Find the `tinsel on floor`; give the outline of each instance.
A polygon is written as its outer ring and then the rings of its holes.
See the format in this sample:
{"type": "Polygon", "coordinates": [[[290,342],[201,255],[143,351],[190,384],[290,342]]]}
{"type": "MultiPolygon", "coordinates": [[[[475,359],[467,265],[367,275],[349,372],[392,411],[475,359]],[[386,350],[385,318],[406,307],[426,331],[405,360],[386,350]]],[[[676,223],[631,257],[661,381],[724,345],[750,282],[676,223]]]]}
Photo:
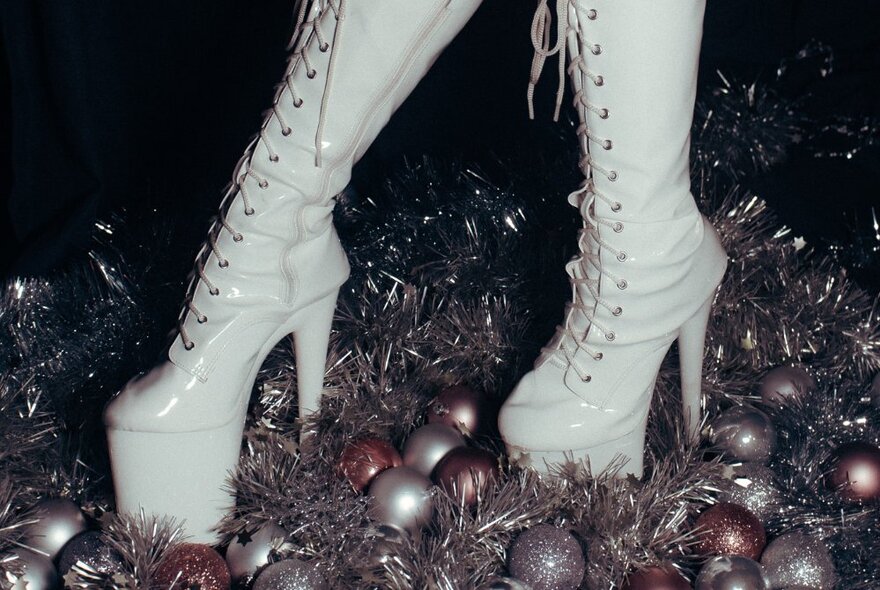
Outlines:
{"type": "MultiPolygon", "coordinates": [[[[239,501],[222,526],[228,541],[272,524],[282,529],[286,542],[273,544],[272,559],[331,581],[331,588],[478,588],[512,575],[512,546],[523,533],[548,524],[569,532],[583,553],[582,589],[618,588],[636,572],[671,566],[693,582],[712,551],[697,523],[718,502],[742,503],[759,518],[769,540],[799,532],[829,548],[835,576],[812,588],[880,589],[880,538],[877,501],[854,501],[828,484],[826,474],[836,450],[849,443],[880,444],[880,383],[870,384],[880,365],[880,308],[877,297],[853,282],[833,250],[815,248],[779,224],[763,199],[742,186],[743,178],[769,170],[812,136],[836,134],[842,147],[832,154],[815,147],[816,158],[854,152],[877,139],[877,122],[811,122],[767,80],[741,82],[722,75],[700,97],[695,121],[692,163],[695,195],[722,237],[731,261],[710,321],[705,362],[705,438],[699,449],[687,444],[680,425],[676,357],[670,354],[660,375],[649,424],[646,475],[642,482],[570,468],[551,481],[507,462],[492,426],[473,429],[467,444],[499,456],[500,470],[472,506],[436,487],[432,520],[415,535],[398,534],[370,516],[375,499],[356,491],[339,470],[340,455],[354,440],[379,439],[400,450],[426,419],[435,396],[450,385],[466,384],[483,395],[484,412],[490,416],[559,320],[567,294],[563,266],[574,245],[575,215],[564,198],[578,183],[570,125],[556,149],[540,159],[504,159],[490,172],[428,158],[408,162],[384,186],[341,194],[335,217],[353,267],[335,322],[322,412],[305,426],[297,420],[293,343],[282,340],[260,371],[250,411],[239,471],[231,482],[239,501]],[[774,434],[746,450],[724,446],[723,426],[737,405],[767,417],[774,434]],[[779,403],[761,394],[778,365],[800,368],[801,389],[779,403]],[[751,477],[751,493],[732,486],[734,477],[751,477]],[[742,464],[736,453],[761,452],[764,457],[742,464]],[[297,443],[301,429],[311,433],[301,453],[297,443]]],[[[98,417],[103,403],[129,376],[149,365],[163,338],[150,319],[169,297],[157,260],[166,246],[157,219],[140,224],[157,234],[148,238],[121,219],[99,225],[90,263],[42,280],[12,280],[0,299],[0,438],[0,569],[0,588],[13,588],[23,560],[13,557],[41,520],[33,508],[46,498],[67,497],[80,505],[115,557],[60,572],[70,588],[161,588],[163,559],[184,545],[174,523],[115,513],[98,417]]],[[[863,262],[877,255],[877,239],[861,241],[863,262]]],[[[801,54],[802,60],[825,54],[813,46],[801,54]]]]}

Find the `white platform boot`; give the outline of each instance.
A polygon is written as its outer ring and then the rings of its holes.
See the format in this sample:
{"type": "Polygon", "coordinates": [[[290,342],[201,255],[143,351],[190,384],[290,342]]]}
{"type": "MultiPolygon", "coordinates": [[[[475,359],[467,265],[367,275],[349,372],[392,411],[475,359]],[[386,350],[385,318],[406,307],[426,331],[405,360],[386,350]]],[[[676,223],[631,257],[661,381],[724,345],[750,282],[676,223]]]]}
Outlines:
{"type": "Polygon", "coordinates": [[[175,516],[193,541],[216,542],[214,527],[235,502],[224,486],[238,461],[247,406],[258,369],[274,345],[289,333],[294,335],[301,417],[317,410],[323,384],[328,339],[338,291],[349,274],[348,263],[332,223],[333,198],[348,184],[353,166],[449,42],[471,17],[481,0],[307,0],[302,3],[287,70],[259,134],[239,162],[219,216],[197,261],[197,275],[181,317],[179,333],[169,350],[168,360],[142,377],[133,380],[104,409],[118,511],[175,516]]]}
{"type": "Polygon", "coordinates": [[[678,339],[682,372],[682,393],[687,431],[696,440],[700,409],[700,387],[705,331],[713,299],[726,267],[726,255],[713,228],[699,212],[690,191],[688,158],[705,0],[559,0],[557,8],[561,42],[553,49],[547,43],[550,12],[545,3],[540,5],[532,32],[536,53],[533,82],[539,73],[545,58],[558,52],[563,60],[567,41],[583,157],[584,187],[568,196],[585,221],[579,239],[580,254],[567,264],[573,293],[563,324],[504,404],[499,417],[499,428],[511,456],[545,473],[569,461],[587,462],[595,475],[615,461],[627,461],[618,474],[642,477],[646,422],[660,364],[674,340],[678,339]]]}

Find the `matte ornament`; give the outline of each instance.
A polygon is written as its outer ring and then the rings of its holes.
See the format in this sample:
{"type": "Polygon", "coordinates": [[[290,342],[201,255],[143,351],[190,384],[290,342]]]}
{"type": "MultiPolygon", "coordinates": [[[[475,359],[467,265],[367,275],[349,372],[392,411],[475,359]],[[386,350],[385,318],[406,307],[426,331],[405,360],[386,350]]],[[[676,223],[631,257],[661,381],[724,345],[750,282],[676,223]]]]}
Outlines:
{"type": "Polygon", "coordinates": [[[404,445],[403,454],[403,462],[405,466],[412,468],[425,476],[430,477],[435,467],[446,454],[454,448],[466,445],[462,435],[452,427],[441,424],[428,424],[417,429],[409,436],[404,445]]]}
{"type": "Polygon", "coordinates": [[[819,539],[799,532],[781,535],[770,543],[763,554],[761,562],[773,589],[801,587],[817,590],[830,590],[835,587],[837,578],[833,562],[827,548],[819,539]]]}
{"type": "Polygon", "coordinates": [[[777,438],[776,432],[769,416],[757,409],[745,406],[735,406],[723,412],[713,423],[710,432],[711,440],[728,458],[743,461],[766,462],[775,450],[777,438]]]}
{"type": "Polygon", "coordinates": [[[586,565],[580,544],[568,531],[546,524],[536,526],[520,534],[510,551],[509,566],[510,572],[515,578],[524,582],[536,590],[569,590],[579,587],[584,576],[586,565]]]}
{"type": "Polygon", "coordinates": [[[719,503],[702,513],[695,523],[700,539],[698,546],[699,551],[706,555],[737,555],[746,557],[757,560],[766,544],[766,534],[763,526],[757,517],[747,509],[736,504],[726,503],[719,503]]]}
{"type": "Polygon", "coordinates": [[[784,403],[787,399],[801,398],[806,394],[815,390],[816,382],[803,368],[787,366],[781,366],[770,370],[761,379],[759,388],[762,399],[765,403],[772,404],[784,403]]]}
{"type": "Polygon", "coordinates": [[[229,570],[225,561],[216,551],[207,545],[191,543],[182,543],[171,548],[166,552],[156,570],[154,578],[157,584],[170,590],[188,590],[194,586],[202,590],[228,590],[231,585],[231,578],[229,570]]]}
{"type": "Polygon", "coordinates": [[[379,474],[374,480],[369,489],[369,494],[373,500],[370,510],[370,516],[377,522],[397,527],[405,531],[415,534],[430,521],[433,511],[433,503],[432,482],[424,475],[410,467],[402,466],[388,469],[379,474]]]}
{"type": "Polygon", "coordinates": [[[733,467],[733,478],[722,482],[719,501],[741,505],[755,514],[764,525],[782,503],[781,493],[776,483],[774,471],[763,465],[755,463],[744,463],[733,467]]]}
{"type": "Polygon", "coordinates": [[[111,574],[121,569],[123,561],[120,555],[105,542],[100,532],[96,531],[87,531],[76,536],[67,543],[61,551],[58,562],[58,570],[61,575],[67,574],[71,568],[81,562],[91,569],[102,574],[111,574]]]}
{"type": "Polygon", "coordinates": [[[450,495],[463,502],[464,505],[471,506],[477,502],[478,496],[482,496],[491,481],[495,479],[498,473],[498,458],[490,452],[476,448],[460,447],[452,450],[443,457],[435,469],[435,481],[450,495]]]}
{"type": "Polygon", "coordinates": [[[671,564],[665,563],[664,564],[648,566],[628,575],[622,587],[622,590],[692,590],[689,583],[671,564]]]}
{"type": "Polygon", "coordinates": [[[256,574],[259,569],[268,564],[270,555],[274,547],[280,546],[287,537],[287,531],[274,523],[267,523],[254,532],[246,532],[236,535],[226,550],[226,560],[233,582],[256,574]]]}
{"type": "Polygon", "coordinates": [[[854,442],[840,445],[833,452],[825,478],[826,485],[829,489],[834,490],[845,500],[853,502],[875,501],[880,497],[880,448],[865,442],[854,442]]]}
{"type": "Polygon", "coordinates": [[[13,550],[12,554],[16,555],[22,567],[22,573],[20,577],[11,576],[6,579],[12,582],[11,590],[53,590],[60,585],[60,578],[52,560],[40,553],[21,548],[13,550]]]}
{"type": "Polygon", "coordinates": [[[739,556],[718,556],[705,563],[696,579],[695,590],[770,590],[769,582],[761,565],[754,560],[739,556]]]}
{"type": "Polygon", "coordinates": [[[465,385],[458,385],[443,389],[432,402],[429,407],[427,419],[429,424],[439,423],[455,428],[466,434],[479,432],[488,412],[488,403],[484,396],[475,390],[465,385]]]}
{"type": "Polygon", "coordinates": [[[323,576],[316,570],[314,566],[297,559],[288,559],[274,563],[261,572],[254,583],[253,590],[325,590],[329,588],[323,576]]]}
{"type": "Polygon", "coordinates": [[[399,453],[391,444],[383,440],[371,438],[357,441],[346,445],[337,463],[337,471],[348,480],[356,491],[363,492],[376,475],[388,468],[401,466],[403,462],[399,453]]]}
{"type": "Polygon", "coordinates": [[[77,535],[85,531],[87,527],[85,517],[77,504],[70,500],[62,498],[56,498],[39,501],[34,508],[34,516],[38,521],[28,526],[24,533],[25,543],[29,547],[48,554],[53,561],[67,542],[77,535]]]}

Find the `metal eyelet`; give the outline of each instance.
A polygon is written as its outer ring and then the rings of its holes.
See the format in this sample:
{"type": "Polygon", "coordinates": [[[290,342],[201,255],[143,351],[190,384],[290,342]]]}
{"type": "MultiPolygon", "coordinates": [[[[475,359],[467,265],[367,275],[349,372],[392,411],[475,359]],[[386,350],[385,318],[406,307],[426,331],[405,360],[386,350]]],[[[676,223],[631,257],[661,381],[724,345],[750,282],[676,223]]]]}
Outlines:
{"type": "Polygon", "coordinates": [[[306,74],[309,79],[314,79],[317,75],[317,71],[313,69],[309,71],[306,74]]]}
{"type": "Polygon", "coordinates": [[[267,180],[263,180],[259,183],[259,187],[262,189],[264,189],[268,188],[269,184],[267,180]]]}
{"type": "Polygon", "coordinates": [[[220,294],[220,293],[219,289],[215,287],[215,288],[209,291],[209,294],[213,296],[219,296],[220,294]]]}
{"type": "Polygon", "coordinates": [[[244,240],[244,236],[242,234],[238,233],[233,236],[233,241],[236,242],[241,242],[244,240]]]}
{"type": "Polygon", "coordinates": [[[303,99],[299,98],[297,98],[294,102],[293,104],[295,108],[301,108],[304,103],[303,99]]]}
{"type": "Polygon", "coordinates": [[[622,204],[618,202],[613,202],[611,205],[611,210],[614,212],[619,212],[622,208],[622,204]]]}
{"type": "Polygon", "coordinates": [[[208,319],[207,316],[201,315],[203,316],[201,316],[197,318],[197,322],[201,324],[207,323],[208,319]]]}
{"type": "Polygon", "coordinates": [[[609,110],[605,108],[604,108],[600,110],[599,115],[600,119],[604,120],[609,118],[610,114],[609,110]]]}
{"type": "Polygon", "coordinates": [[[596,356],[594,356],[594,359],[598,361],[603,359],[604,357],[603,353],[602,352],[598,352],[596,356]]]}
{"type": "Polygon", "coordinates": [[[601,75],[597,75],[594,79],[593,81],[595,86],[600,87],[604,85],[604,77],[601,75]]]}
{"type": "Polygon", "coordinates": [[[617,180],[619,176],[617,172],[618,171],[611,171],[608,176],[608,180],[612,182],[616,181],[617,180]]]}
{"type": "Polygon", "coordinates": [[[622,279],[616,283],[616,286],[621,290],[625,290],[628,286],[628,284],[626,280],[622,279]]]}
{"type": "Polygon", "coordinates": [[[269,160],[274,163],[275,163],[279,162],[280,158],[277,154],[274,154],[270,155],[269,160]]]}
{"type": "Polygon", "coordinates": [[[229,261],[225,259],[218,261],[218,266],[221,268],[227,268],[229,265],[229,261]]]}
{"type": "Polygon", "coordinates": [[[189,351],[193,349],[195,346],[196,345],[192,342],[188,342],[190,343],[185,343],[184,346],[185,350],[189,351]]]}
{"type": "Polygon", "coordinates": [[[621,262],[626,261],[627,259],[627,254],[624,252],[620,252],[617,256],[617,260],[621,262]]]}
{"type": "Polygon", "coordinates": [[[585,382],[590,382],[592,378],[590,377],[592,376],[588,375],[586,376],[581,378],[581,381],[587,383],[585,382]]]}
{"type": "Polygon", "coordinates": [[[246,216],[251,216],[255,214],[255,210],[251,207],[247,207],[244,212],[246,216]]]}
{"type": "Polygon", "coordinates": [[[326,43],[322,45],[319,45],[319,49],[322,53],[326,53],[329,49],[330,48],[330,44],[328,43],[326,43]]]}
{"type": "Polygon", "coordinates": [[[613,231],[616,233],[620,233],[623,231],[624,227],[622,223],[620,222],[615,222],[612,227],[613,231]]]}
{"type": "Polygon", "coordinates": [[[613,145],[612,141],[609,139],[607,139],[602,142],[602,147],[607,151],[612,149],[613,145]]]}
{"type": "Polygon", "coordinates": [[[599,55],[602,53],[602,49],[600,45],[596,44],[591,47],[591,52],[595,55],[599,55]]]}
{"type": "Polygon", "coordinates": [[[605,336],[606,340],[610,341],[614,341],[616,336],[614,332],[608,332],[605,336]]]}
{"type": "Polygon", "coordinates": [[[619,305],[612,310],[612,315],[616,316],[620,316],[621,315],[623,310],[622,309],[619,305]]]}
{"type": "Polygon", "coordinates": [[[281,130],[282,135],[286,137],[292,134],[292,129],[289,127],[287,127],[281,130]]]}
{"type": "Polygon", "coordinates": [[[596,20],[598,16],[598,12],[594,9],[590,9],[587,13],[587,18],[590,20],[596,20]]]}

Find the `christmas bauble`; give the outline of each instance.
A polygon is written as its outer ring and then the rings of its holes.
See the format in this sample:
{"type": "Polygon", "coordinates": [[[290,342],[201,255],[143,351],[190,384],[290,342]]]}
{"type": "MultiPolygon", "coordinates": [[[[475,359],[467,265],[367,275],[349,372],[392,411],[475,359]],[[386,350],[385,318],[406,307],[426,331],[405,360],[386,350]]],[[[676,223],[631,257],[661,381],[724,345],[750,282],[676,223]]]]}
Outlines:
{"type": "Polygon", "coordinates": [[[169,549],[164,555],[155,572],[155,582],[162,587],[171,590],[188,590],[192,587],[197,587],[201,590],[228,590],[231,585],[231,576],[225,561],[216,551],[207,545],[191,543],[182,543],[169,549]]]}
{"type": "Polygon", "coordinates": [[[370,508],[370,515],[376,522],[395,526],[412,533],[417,533],[431,518],[433,510],[433,497],[431,480],[411,467],[402,466],[388,469],[379,474],[373,481],[369,488],[372,504],[370,508]]]}
{"type": "Polygon", "coordinates": [[[670,564],[664,563],[665,564],[648,566],[641,569],[628,575],[622,587],[622,590],[690,590],[691,587],[687,580],[670,564]]]}
{"type": "Polygon", "coordinates": [[[479,587],[479,590],[533,590],[532,587],[519,580],[507,577],[500,577],[502,578],[497,578],[479,587]]]}
{"type": "Polygon", "coordinates": [[[60,577],[51,559],[39,553],[18,547],[10,554],[17,556],[22,573],[20,577],[11,576],[8,580],[12,582],[11,590],[53,590],[60,585],[60,577]]]}
{"type": "Polygon", "coordinates": [[[766,590],[770,588],[768,580],[761,565],[755,561],[741,556],[717,556],[704,564],[697,578],[695,585],[695,590],[766,590]]]}
{"type": "Polygon", "coordinates": [[[452,449],[466,444],[462,435],[454,428],[441,424],[428,424],[417,429],[407,438],[403,450],[403,461],[404,465],[413,469],[425,476],[430,477],[438,462],[452,449]]]}
{"type": "Polygon", "coordinates": [[[855,502],[872,501],[880,498],[880,448],[865,442],[854,442],[841,445],[834,450],[827,469],[825,479],[826,486],[830,489],[835,490],[844,499],[855,502]]]}
{"type": "Polygon", "coordinates": [[[570,590],[580,585],[586,568],[583,552],[579,543],[568,531],[546,524],[533,527],[520,534],[511,548],[509,560],[510,573],[517,579],[521,580],[536,590],[570,590]]]}
{"type": "Polygon", "coordinates": [[[733,466],[731,479],[722,481],[719,501],[741,505],[755,514],[764,525],[769,519],[782,502],[781,494],[777,485],[774,472],[769,468],[761,464],[748,462],[733,466]]]}
{"type": "Polygon", "coordinates": [[[54,560],[65,544],[78,534],[84,532],[87,526],[85,518],[79,506],[71,500],[60,498],[41,500],[34,506],[33,515],[37,522],[30,525],[24,530],[25,544],[29,547],[48,554],[50,558],[54,560]]]}
{"type": "Polygon", "coordinates": [[[379,439],[370,438],[352,442],[345,447],[337,463],[337,471],[349,481],[356,491],[362,492],[377,474],[388,468],[402,465],[402,459],[399,453],[389,442],[379,439]]]}
{"type": "Polygon", "coordinates": [[[800,586],[816,590],[831,590],[836,584],[836,571],[827,547],[818,539],[800,532],[782,534],[770,543],[761,558],[761,562],[773,589],[800,586]]]}
{"type": "Polygon", "coordinates": [[[792,398],[800,398],[815,389],[816,384],[812,377],[803,368],[787,366],[781,366],[770,370],[761,379],[759,389],[763,402],[770,404],[778,404],[792,398]]]}
{"type": "Polygon", "coordinates": [[[478,495],[482,496],[491,480],[495,478],[498,472],[498,459],[492,453],[478,448],[459,447],[452,450],[444,456],[435,468],[435,481],[450,495],[462,501],[466,505],[470,506],[476,503],[478,495]]]}
{"type": "Polygon", "coordinates": [[[324,590],[328,588],[327,582],[314,566],[297,559],[287,559],[273,564],[269,566],[259,574],[253,586],[253,590],[324,590]]]}
{"type": "Polygon", "coordinates": [[[122,557],[104,541],[100,531],[86,531],[72,538],[61,550],[58,561],[58,571],[63,576],[75,565],[79,562],[100,573],[107,574],[113,573],[121,569],[123,562],[122,557]]]}
{"type": "Polygon", "coordinates": [[[381,525],[376,528],[375,534],[371,537],[374,541],[369,558],[371,564],[375,567],[380,567],[393,558],[400,555],[402,544],[406,542],[407,534],[402,530],[394,526],[385,525],[381,525]]]}
{"type": "Polygon", "coordinates": [[[287,531],[275,523],[268,523],[254,531],[246,531],[235,536],[227,548],[225,557],[233,582],[255,574],[260,568],[268,564],[271,550],[283,543],[287,536],[287,531]]]}
{"type": "Polygon", "coordinates": [[[707,555],[737,555],[755,559],[759,557],[766,544],[766,536],[764,528],[759,519],[755,515],[745,508],[736,504],[726,503],[720,503],[704,511],[697,519],[695,526],[699,530],[700,540],[698,546],[700,552],[707,555]]]}
{"type": "Polygon", "coordinates": [[[489,412],[489,404],[484,395],[465,385],[458,385],[443,389],[432,402],[429,407],[427,419],[430,424],[439,423],[455,428],[466,434],[479,432],[489,412]]]}
{"type": "Polygon", "coordinates": [[[711,441],[724,452],[727,458],[743,461],[763,462],[767,461],[776,448],[776,431],[768,415],[757,409],[745,406],[735,406],[723,412],[713,423],[710,432],[711,441]]]}

